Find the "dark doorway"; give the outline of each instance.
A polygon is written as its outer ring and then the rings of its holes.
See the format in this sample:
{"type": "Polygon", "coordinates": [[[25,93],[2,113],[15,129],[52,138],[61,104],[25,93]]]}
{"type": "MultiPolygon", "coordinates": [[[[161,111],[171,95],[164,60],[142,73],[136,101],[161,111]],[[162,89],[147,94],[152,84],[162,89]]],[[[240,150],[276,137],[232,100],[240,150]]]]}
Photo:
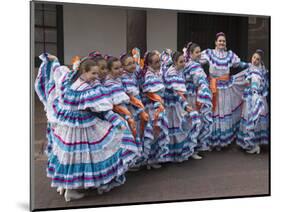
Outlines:
{"type": "Polygon", "coordinates": [[[131,52],[132,48],[138,47],[141,51],[142,58],[147,49],[146,38],[146,11],[140,10],[127,10],[127,52],[131,52]]]}
{"type": "Polygon", "coordinates": [[[223,15],[198,14],[186,13],[178,13],[178,50],[182,50],[183,47],[187,42],[192,41],[199,44],[202,50],[209,48],[214,48],[215,36],[217,32],[225,32],[227,39],[227,48],[233,50],[243,61],[247,61],[248,57],[248,17],[229,16],[223,15]]]}

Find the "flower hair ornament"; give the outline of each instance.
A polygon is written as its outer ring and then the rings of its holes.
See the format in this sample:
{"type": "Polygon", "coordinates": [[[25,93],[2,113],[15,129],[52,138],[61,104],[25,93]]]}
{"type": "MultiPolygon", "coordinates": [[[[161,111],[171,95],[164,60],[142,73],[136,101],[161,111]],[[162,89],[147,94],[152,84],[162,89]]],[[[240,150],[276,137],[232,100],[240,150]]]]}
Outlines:
{"type": "Polygon", "coordinates": [[[72,70],[74,71],[78,71],[80,66],[85,60],[90,59],[92,58],[88,56],[84,57],[83,57],[81,60],[79,56],[74,56],[71,61],[72,63],[72,70]]]}
{"type": "Polygon", "coordinates": [[[72,66],[72,70],[75,71],[77,71],[79,68],[81,62],[81,58],[80,57],[76,55],[77,56],[72,57],[71,62],[72,66]]]}
{"type": "Polygon", "coordinates": [[[102,54],[98,51],[94,50],[96,51],[93,51],[88,54],[88,58],[95,59],[97,57],[102,57],[102,54]]]}
{"type": "Polygon", "coordinates": [[[102,57],[104,57],[104,59],[108,61],[108,60],[114,56],[107,54],[106,54],[102,57]]]}
{"type": "Polygon", "coordinates": [[[71,64],[72,62],[72,69],[75,71],[79,70],[79,68],[82,62],[83,63],[85,60],[90,59],[95,59],[97,57],[102,57],[102,54],[98,51],[93,51],[89,53],[88,56],[84,57],[81,60],[79,56],[76,56],[72,57],[71,64]]]}
{"type": "Polygon", "coordinates": [[[140,65],[140,59],[141,61],[140,53],[140,49],[136,47],[132,49],[132,55],[135,63],[139,65],[140,65]]]}

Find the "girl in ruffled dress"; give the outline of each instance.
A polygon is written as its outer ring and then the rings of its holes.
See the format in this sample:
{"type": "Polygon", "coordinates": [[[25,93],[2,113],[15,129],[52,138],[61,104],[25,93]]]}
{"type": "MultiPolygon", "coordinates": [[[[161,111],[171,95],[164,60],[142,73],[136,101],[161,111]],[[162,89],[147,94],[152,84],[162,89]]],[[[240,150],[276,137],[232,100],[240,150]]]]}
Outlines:
{"type": "Polygon", "coordinates": [[[122,85],[126,93],[129,97],[129,102],[127,105],[128,109],[132,114],[136,124],[136,137],[140,140],[141,146],[142,156],[136,165],[136,168],[146,164],[145,160],[144,145],[144,139],[150,137],[150,132],[153,130],[151,125],[148,123],[149,115],[145,112],[145,108],[141,100],[137,77],[136,73],[137,69],[137,64],[135,64],[134,58],[128,54],[123,54],[120,58],[122,65],[123,70],[120,80],[121,78],[122,85]]]}
{"type": "Polygon", "coordinates": [[[164,90],[165,89],[160,72],[160,59],[158,53],[154,52],[147,52],[145,56],[145,60],[144,62],[145,66],[142,74],[143,78],[141,87],[145,109],[149,116],[148,124],[152,126],[151,130],[147,129],[144,139],[144,152],[148,169],[153,168],[159,168],[162,166],[158,163],[165,162],[166,158],[164,157],[168,152],[169,139],[168,122],[163,100],[164,90]]]}
{"type": "Polygon", "coordinates": [[[259,50],[256,50],[251,59],[251,64],[247,70],[246,79],[248,81],[248,85],[244,92],[243,99],[244,100],[243,105],[241,120],[238,135],[237,144],[244,149],[249,153],[260,153],[260,144],[268,144],[269,138],[269,114],[267,100],[266,98],[268,94],[268,81],[267,76],[268,72],[265,67],[262,61],[263,51],[259,50]]]}
{"type": "MultiPolygon", "coordinates": [[[[113,106],[109,100],[107,95],[102,91],[102,86],[98,79],[103,75],[102,69],[99,63],[93,59],[85,58],[81,60],[77,70],[71,71],[64,66],[60,66],[56,56],[47,55],[43,62],[47,67],[41,75],[46,75],[53,76],[54,86],[51,92],[55,92],[53,100],[46,106],[51,110],[52,118],[56,122],[51,127],[51,150],[48,158],[47,175],[51,180],[51,187],[57,187],[61,194],[65,189],[64,196],[66,201],[83,198],[84,194],[77,192],[77,189],[98,188],[100,192],[107,191],[114,187],[121,185],[125,182],[125,178],[124,174],[139,155],[139,150],[130,131],[122,119],[112,111],[113,106]],[[51,65],[56,62],[56,66],[51,65]]],[[[43,86],[49,87],[48,83],[43,86]]]]}
{"type": "Polygon", "coordinates": [[[170,141],[169,144],[169,153],[165,155],[166,161],[177,162],[181,162],[187,160],[194,154],[194,150],[197,145],[198,127],[199,122],[198,115],[197,111],[192,111],[192,108],[188,104],[186,96],[186,92],[185,81],[183,77],[183,71],[185,64],[183,53],[179,52],[172,53],[172,65],[165,71],[163,76],[165,87],[164,100],[165,104],[165,108],[168,119],[168,125],[170,141]],[[186,127],[182,127],[183,124],[186,127]],[[193,123],[190,125],[189,123],[193,123]]]}
{"type": "Polygon", "coordinates": [[[209,149],[210,138],[212,131],[212,96],[211,92],[209,88],[209,83],[206,75],[204,71],[199,62],[201,54],[201,50],[199,45],[195,43],[189,42],[184,50],[184,53],[186,62],[185,67],[183,71],[183,74],[187,91],[187,100],[193,109],[197,110],[199,114],[201,122],[200,128],[200,132],[198,138],[198,145],[195,150],[196,153],[192,156],[196,159],[201,159],[201,156],[197,154],[200,151],[205,151],[209,149]]]}

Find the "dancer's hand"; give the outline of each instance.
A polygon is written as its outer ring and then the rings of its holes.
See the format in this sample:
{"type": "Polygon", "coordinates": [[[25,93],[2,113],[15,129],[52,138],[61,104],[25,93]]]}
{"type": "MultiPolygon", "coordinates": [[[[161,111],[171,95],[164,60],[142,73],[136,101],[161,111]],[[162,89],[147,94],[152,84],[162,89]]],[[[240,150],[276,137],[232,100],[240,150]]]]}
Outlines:
{"type": "Polygon", "coordinates": [[[130,118],[126,121],[128,121],[129,126],[133,129],[137,128],[136,127],[135,121],[131,118],[130,118]]]}
{"type": "Polygon", "coordinates": [[[149,120],[149,115],[144,111],[143,110],[140,114],[140,119],[146,122],[149,120]]]}
{"type": "Polygon", "coordinates": [[[202,106],[202,103],[197,101],[196,103],[196,107],[199,112],[202,106]]]}
{"type": "Polygon", "coordinates": [[[144,108],[144,106],[141,101],[134,96],[133,95],[129,95],[131,104],[132,104],[137,107],[140,108],[144,108]]]}
{"type": "Polygon", "coordinates": [[[159,113],[160,112],[163,112],[165,109],[163,105],[164,104],[160,104],[158,108],[159,113]]]}
{"type": "Polygon", "coordinates": [[[189,112],[193,111],[193,108],[191,106],[187,106],[186,109],[187,112],[189,112]]]}
{"type": "Polygon", "coordinates": [[[137,134],[135,121],[131,118],[130,118],[127,120],[132,133],[135,138],[136,138],[136,134],[137,134]]]}
{"type": "Polygon", "coordinates": [[[50,54],[47,56],[50,61],[54,61],[59,59],[55,56],[50,54]]]}

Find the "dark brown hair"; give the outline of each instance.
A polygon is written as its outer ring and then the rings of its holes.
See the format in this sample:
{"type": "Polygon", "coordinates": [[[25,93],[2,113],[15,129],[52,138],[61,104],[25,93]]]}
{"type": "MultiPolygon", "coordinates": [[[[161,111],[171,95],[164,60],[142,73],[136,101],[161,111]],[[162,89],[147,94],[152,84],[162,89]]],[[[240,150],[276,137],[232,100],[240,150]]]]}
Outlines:
{"type": "Polygon", "coordinates": [[[263,50],[259,49],[257,49],[254,53],[258,54],[260,57],[262,61],[264,54],[263,50]]]}
{"type": "Polygon", "coordinates": [[[147,52],[147,55],[146,53],[144,61],[145,65],[149,66],[147,65],[150,65],[152,62],[152,57],[158,54],[155,52],[147,52]]]}
{"type": "Polygon", "coordinates": [[[107,60],[107,66],[109,70],[110,71],[113,66],[114,61],[115,62],[118,62],[120,60],[118,58],[114,57],[109,57],[107,60]]]}
{"type": "Polygon", "coordinates": [[[73,76],[71,80],[73,82],[77,80],[81,75],[82,74],[86,72],[90,71],[91,67],[96,66],[98,66],[98,63],[92,59],[87,57],[86,57],[82,59],[81,60],[79,67],[77,71],[73,76]]]}
{"type": "Polygon", "coordinates": [[[176,63],[178,61],[179,57],[183,55],[183,53],[178,51],[177,51],[173,53],[172,56],[173,63],[176,63]]]}
{"type": "Polygon", "coordinates": [[[86,59],[82,61],[81,62],[79,66],[79,74],[83,74],[82,73],[90,71],[90,69],[92,66],[96,66],[98,65],[96,61],[92,59],[86,59]]]}
{"type": "Polygon", "coordinates": [[[220,32],[216,34],[216,39],[214,40],[218,41],[216,40],[221,36],[225,37],[226,39],[226,37],[225,33],[221,32],[220,32]]]}
{"type": "Polygon", "coordinates": [[[191,45],[187,45],[187,50],[189,54],[190,52],[193,53],[195,49],[195,48],[200,47],[197,43],[192,43],[194,42],[190,43],[189,44],[191,45]]]}
{"type": "Polygon", "coordinates": [[[124,65],[127,58],[132,57],[132,55],[127,53],[125,53],[121,55],[119,59],[120,59],[121,64],[124,65]]]}
{"type": "Polygon", "coordinates": [[[189,42],[186,46],[186,57],[185,58],[186,62],[189,61],[190,57],[190,53],[193,53],[196,48],[199,47],[200,47],[197,43],[189,42]]]}

